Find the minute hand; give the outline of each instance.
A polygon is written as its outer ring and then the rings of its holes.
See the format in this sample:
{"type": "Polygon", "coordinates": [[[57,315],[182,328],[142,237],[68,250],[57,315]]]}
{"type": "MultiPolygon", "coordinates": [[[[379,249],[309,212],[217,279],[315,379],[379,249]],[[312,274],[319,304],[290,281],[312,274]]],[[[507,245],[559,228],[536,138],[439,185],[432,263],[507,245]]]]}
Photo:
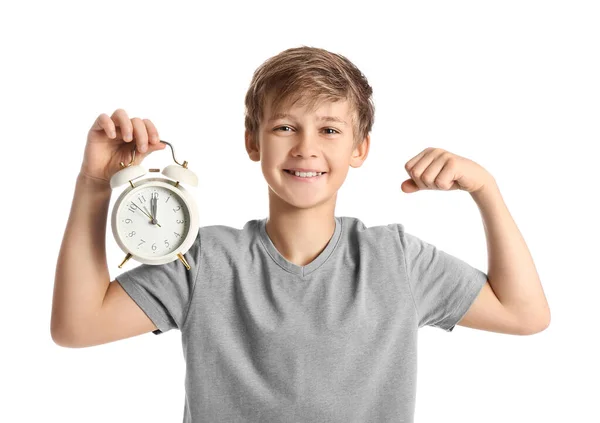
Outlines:
{"type": "MultiPolygon", "coordinates": [[[[148,214],[133,202],[132,203],[132,204],[145,214],[147,216],[151,219],[152,219],[152,216],[148,215],[148,214]]],[[[158,226],[161,227],[161,225],[157,223],[158,226]]]]}

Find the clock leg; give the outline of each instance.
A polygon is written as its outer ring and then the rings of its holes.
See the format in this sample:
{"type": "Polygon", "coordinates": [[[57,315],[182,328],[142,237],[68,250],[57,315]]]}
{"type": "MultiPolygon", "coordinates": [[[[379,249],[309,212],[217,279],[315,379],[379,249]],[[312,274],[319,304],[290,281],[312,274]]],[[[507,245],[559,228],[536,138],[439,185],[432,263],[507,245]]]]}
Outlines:
{"type": "Polygon", "coordinates": [[[117,267],[120,268],[133,256],[129,253],[128,252],[126,256],[120,265],[117,267]]]}
{"type": "Polygon", "coordinates": [[[192,269],[191,268],[187,262],[184,257],[181,253],[178,253],[177,255],[178,257],[183,263],[187,269],[188,270],[192,269]]]}

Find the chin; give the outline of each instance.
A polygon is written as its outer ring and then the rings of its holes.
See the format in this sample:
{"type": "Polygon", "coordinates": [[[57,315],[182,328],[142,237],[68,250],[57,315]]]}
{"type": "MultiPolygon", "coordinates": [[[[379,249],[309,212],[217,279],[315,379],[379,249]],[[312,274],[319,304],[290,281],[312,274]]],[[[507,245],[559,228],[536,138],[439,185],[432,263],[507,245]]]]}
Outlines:
{"type": "Polygon", "coordinates": [[[280,195],[273,189],[271,195],[276,196],[278,201],[284,202],[288,205],[298,209],[310,209],[322,206],[325,204],[335,200],[336,195],[329,192],[321,193],[318,195],[307,195],[290,193],[289,190],[280,195]]]}

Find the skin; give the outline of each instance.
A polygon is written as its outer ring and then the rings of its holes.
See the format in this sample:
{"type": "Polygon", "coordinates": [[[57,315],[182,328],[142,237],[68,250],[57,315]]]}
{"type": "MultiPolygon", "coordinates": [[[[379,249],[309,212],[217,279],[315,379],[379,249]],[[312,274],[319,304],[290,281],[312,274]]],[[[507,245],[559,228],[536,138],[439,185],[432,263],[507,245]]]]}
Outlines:
{"type": "Polygon", "coordinates": [[[370,145],[369,135],[353,150],[354,135],[349,101],[323,102],[312,111],[299,104],[281,110],[273,111],[268,99],[258,133],[258,140],[254,140],[251,133],[245,132],[245,144],[250,160],[260,163],[262,172],[268,184],[269,214],[266,225],[266,231],[278,251],[289,261],[302,267],[313,261],[326,247],[334,232],[335,226],[334,214],[338,191],[344,182],[350,167],[359,168],[367,157],[370,145]],[[282,170],[291,168],[302,168],[315,169],[328,172],[312,183],[297,181],[282,170]],[[292,116],[268,122],[273,112],[285,112],[292,116]],[[321,116],[337,116],[347,123],[316,120],[321,116]]]}
{"type": "MultiPolygon", "coordinates": [[[[72,205],[57,263],[52,307],[51,336],[59,346],[83,347],[107,343],[155,330],[156,326],[115,281],[110,282],[105,250],[106,218],[111,197],[110,178],[120,167],[120,162],[129,163],[134,146],[140,153],[135,155],[135,164],[139,164],[151,152],[165,148],[154,125],[148,119],[130,118],[122,108],[110,115],[100,114],[90,129],[80,172],[78,176],[72,205]]],[[[367,157],[370,141],[368,135],[357,148],[353,148],[352,126],[315,121],[316,116],[335,115],[350,123],[350,116],[347,102],[322,103],[315,111],[304,110],[299,106],[288,110],[295,118],[260,124],[257,141],[246,132],[246,146],[250,159],[260,163],[263,174],[268,183],[269,213],[267,232],[277,248],[290,262],[303,266],[314,260],[330,240],[335,226],[334,213],[337,192],[345,180],[349,167],[360,167],[367,157]],[[291,167],[317,168],[329,172],[319,183],[306,183],[285,179],[282,169],[291,167]]],[[[467,314],[459,324],[488,331],[518,334],[533,334],[547,327],[550,320],[549,310],[529,251],[505,205],[496,184],[480,166],[469,160],[440,149],[429,148],[410,160],[405,167],[411,178],[402,184],[402,191],[409,193],[424,189],[462,189],[470,193],[480,209],[486,232],[490,262],[489,280],[467,314]]],[[[271,116],[268,104],[265,116],[271,116]]]]}
{"type": "Polygon", "coordinates": [[[462,190],[469,193],[480,210],[487,241],[489,266],[488,279],[474,303],[459,323],[461,325],[483,330],[512,334],[534,334],[544,330],[549,326],[551,317],[549,306],[542,287],[540,278],[529,250],[503,199],[499,187],[491,173],[474,161],[442,149],[428,147],[406,163],[405,168],[411,178],[403,182],[401,188],[406,193],[413,193],[422,190],[462,190]]]}
{"type": "MultiPolygon", "coordinates": [[[[350,167],[360,167],[368,155],[370,139],[368,135],[354,150],[352,126],[333,122],[319,122],[317,116],[338,116],[350,124],[351,114],[347,102],[324,102],[312,112],[299,105],[276,111],[272,111],[268,100],[258,134],[258,146],[250,133],[246,132],[246,148],[250,159],[261,164],[261,169],[268,184],[269,212],[266,229],[277,250],[289,261],[300,266],[308,265],[325,249],[335,230],[334,213],[338,190],[344,182],[350,167]],[[295,181],[282,170],[299,167],[321,170],[328,172],[321,180],[311,184],[295,181]],[[275,112],[285,112],[293,116],[271,121],[267,120],[275,112]]],[[[490,262],[489,278],[477,299],[459,324],[483,330],[513,334],[533,334],[545,329],[550,321],[549,308],[528,250],[502,200],[494,180],[488,172],[475,162],[438,148],[427,148],[407,162],[405,168],[410,178],[403,182],[401,188],[406,194],[428,189],[451,190],[463,190],[470,193],[482,212],[487,239],[490,262]]]]}

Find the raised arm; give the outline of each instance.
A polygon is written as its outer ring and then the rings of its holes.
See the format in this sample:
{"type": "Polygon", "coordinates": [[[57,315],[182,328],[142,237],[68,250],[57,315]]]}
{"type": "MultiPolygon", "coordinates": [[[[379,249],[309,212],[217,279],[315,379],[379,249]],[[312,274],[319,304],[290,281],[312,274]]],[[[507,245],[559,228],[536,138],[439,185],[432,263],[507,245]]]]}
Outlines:
{"type": "Polygon", "coordinates": [[[68,347],[80,347],[103,343],[156,329],[151,321],[125,292],[110,281],[105,249],[106,223],[111,194],[110,177],[120,169],[120,162],[129,163],[131,156],[131,143],[135,138],[138,150],[143,146],[148,146],[146,154],[136,154],[136,164],[153,151],[163,149],[165,145],[159,142],[158,134],[150,121],[136,118],[130,120],[123,109],[118,109],[111,117],[102,113],[94,123],[89,133],[82,166],[76,181],[73,200],[56,267],[51,318],[51,337],[56,344],[68,347]]]}
{"type": "Polygon", "coordinates": [[[67,346],[74,342],[74,338],[79,337],[85,329],[98,314],[110,282],[105,249],[106,220],[111,194],[110,185],[105,181],[86,176],[80,173],[77,178],[73,200],[56,267],[51,320],[51,336],[57,344],[67,346]]]}

